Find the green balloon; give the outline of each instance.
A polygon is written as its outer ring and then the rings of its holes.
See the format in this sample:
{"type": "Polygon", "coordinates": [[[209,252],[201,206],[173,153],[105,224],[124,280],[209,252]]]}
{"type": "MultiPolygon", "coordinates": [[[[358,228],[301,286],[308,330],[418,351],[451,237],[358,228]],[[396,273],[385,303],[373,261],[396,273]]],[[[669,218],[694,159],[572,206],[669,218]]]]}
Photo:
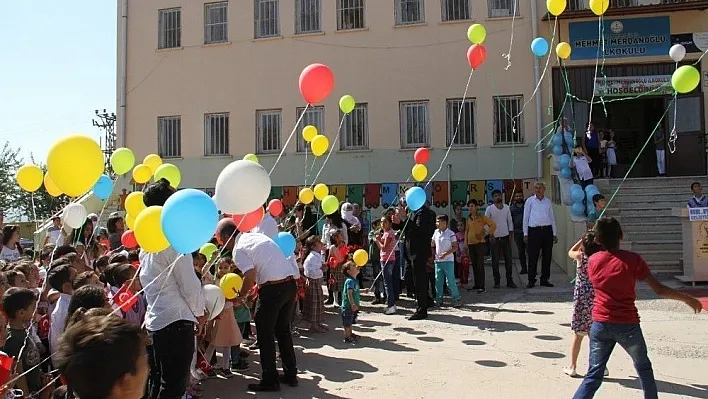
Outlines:
{"type": "Polygon", "coordinates": [[[259,159],[256,154],[250,153],[248,154],[246,154],[243,159],[249,161],[256,163],[259,163],[259,159]]]}
{"type": "Polygon", "coordinates": [[[322,200],[321,205],[322,209],[325,215],[330,215],[336,212],[339,208],[339,202],[338,198],[332,195],[328,195],[322,200]]]}
{"type": "Polygon", "coordinates": [[[474,44],[482,44],[486,38],[487,33],[485,27],[480,24],[473,24],[468,28],[467,35],[469,40],[474,44]]]}
{"type": "Polygon", "coordinates": [[[700,73],[695,67],[688,65],[680,66],[672,75],[671,82],[675,91],[682,94],[688,93],[696,89],[700,82],[700,73]]]}
{"type": "Polygon", "coordinates": [[[181,173],[178,167],[170,163],[166,163],[159,166],[155,172],[154,177],[155,181],[159,181],[162,177],[169,181],[170,185],[175,188],[177,188],[181,181],[181,173]]]}
{"type": "Polygon", "coordinates": [[[126,148],[119,148],[113,152],[110,158],[111,165],[115,173],[119,175],[123,175],[132,169],[135,163],[135,158],[134,154],[130,149],[126,148]]]}
{"type": "Polygon", "coordinates": [[[208,261],[211,260],[212,255],[218,250],[217,246],[215,244],[211,243],[206,243],[201,247],[199,252],[204,255],[206,256],[208,261]]]}
{"type": "Polygon", "coordinates": [[[339,103],[340,108],[343,113],[347,114],[351,113],[354,109],[356,105],[356,102],[354,98],[350,95],[345,95],[340,98],[339,103]]]}

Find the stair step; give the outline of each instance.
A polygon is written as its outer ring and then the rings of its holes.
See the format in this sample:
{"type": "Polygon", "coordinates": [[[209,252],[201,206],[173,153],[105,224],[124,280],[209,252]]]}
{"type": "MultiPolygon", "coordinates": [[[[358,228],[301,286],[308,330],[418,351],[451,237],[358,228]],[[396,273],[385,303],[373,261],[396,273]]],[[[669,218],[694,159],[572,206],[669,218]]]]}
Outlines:
{"type": "Polygon", "coordinates": [[[684,177],[664,177],[642,178],[631,178],[624,180],[620,178],[614,179],[599,179],[595,180],[595,184],[599,189],[600,185],[607,187],[616,187],[621,184],[624,187],[635,187],[651,185],[666,185],[680,187],[685,187],[688,191],[692,182],[705,182],[706,176],[686,176],[684,177]]]}
{"type": "Polygon", "coordinates": [[[653,249],[651,250],[647,250],[635,251],[642,255],[647,262],[652,262],[666,264],[666,262],[678,262],[678,260],[682,255],[682,250],[657,250],[653,249]]]}
{"type": "Polygon", "coordinates": [[[660,280],[671,279],[675,276],[683,274],[680,262],[678,260],[674,261],[662,261],[658,262],[652,261],[646,261],[652,273],[656,278],[660,280]]]}
{"type": "Polygon", "coordinates": [[[662,208],[667,208],[672,209],[685,207],[687,202],[682,199],[680,200],[651,200],[647,201],[639,200],[635,200],[632,196],[622,197],[617,196],[611,203],[611,208],[617,207],[622,209],[631,208],[653,207],[662,208]]]}
{"type": "Polygon", "coordinates": [[[643,240],[631,241],[631,245],[632,251],[641,253],[648,250],[667,251],[683,251],[683,243],[681,239],[676,240],[676,239],[671,240],[667,239],[668,240],[643,240]]]}
{"type": "MultiPolygon", "coordinates": [[[[685,206],[689,198],[688,195],[676,193],[666,193],[649,191],[645,193],[633,193],[620,191],[615,197],[612,202],[613,203],[617,202],[622,203],[628,202],[632,203],[641,202],[648,204],[654,202],[668,202],[681,204],[685,206]]],[[[609,200],[611,194],[605,194],[605,198],[609,200]]]]}
{"type": "Polygon", "coordinates": [[[612,215],[612,216],[619,215],[617,216],[641,217],[672,217],[672,207],[666,207],[664,208],[660,207],[611,207],[606,210],[605,214],[609,216],[612,215]]]}
{"type": "Polygon", "coordinates": [[[682,233],[679,231],[670,231],[666,232],[658,231],[624,231],[624,240],[631,243],[640,242],[638,243],[653,242],[670,242],[677,241],[682,242],[682,233]]]}
{"type": "Polygon", "coordinates": [[[681,222],[680,218],[673,216],[662,216],[622,215],[613,216],[624,226],[626,224],[638,224],[643,223],[653,225],[665,224],[679,227],[681,226],[681,222]]]}

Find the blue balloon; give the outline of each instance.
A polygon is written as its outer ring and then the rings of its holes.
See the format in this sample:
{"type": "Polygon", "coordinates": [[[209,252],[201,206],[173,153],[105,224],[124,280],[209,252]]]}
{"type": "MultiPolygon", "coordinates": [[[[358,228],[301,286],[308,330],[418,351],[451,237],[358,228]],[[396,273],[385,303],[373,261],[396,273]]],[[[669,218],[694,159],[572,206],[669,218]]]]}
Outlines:
{"type": "Polygon", "coordinates": [[[585,207],[583,203],[581,202],[574,202],[572,206],[571,207],[571,213],[575,216],[584,216],[585,214],[585,207]]]}
{"type": "Polygon", "coordinates": [[[575,202],[581,201],[585,198],[585,194],[582,188],[579,184],[573,184],[570,188],[570,195],[574,203],[575,202]]]}
{"type": "Polygon", "coordinates": [[[549,50],[549,46],[547,40],[541,37],[538,37],[533,40],[531,44],[531,52],[538,57],[542,57],[547,54],[549,50]]]}
{"type": "Polygon", "coordinates": [[[296,249],[296,242],[295,237],[291,234],[287,232],[280,232],[274,239],[275,242],[284,254],[287,257],[292,256],[296,249]]]}
{"type": "Polygon", "coordinates": [[[566,166],[567,167],[563,167],[560,172],[560,176],[564,179],[570,179],[572,176],[572,172],[570,168],[566,166]]]}
{"type": "Polygon", "coordinates": [[[416,211],[421,208],[425,204],[427,197],[424,189],[416,186],[409,189],[405,192],[406,203],[409,209],[413,211],[416,211]]]}
{"type": "Polygon", "coordinates": [[[560,154],[559,160],[561,168],[569,167],[570,166],[570,162],[571,160],[569,155],[567,154],[562,154],[561,156],[560,154]]]}
{"type": "Polygon", "coordinates": [[[591,184],[585,187],[585,192],[588,193],[597,191],[599,194],[599,189],[593,184],[591,184]]]}
{"type": "Polygon", "coordinates": [[[218,210],[215,203],[209,195],[199,190],[193,189],[184,189],[178,191],[168,198],[163,207],[161,215],[161,226],[164,234],[171,246],[178,252],[184,254],[189,254],[197,250],[213,237],[219,218],[218,210]]]}
{"type": "Polygon", "coordinates": [[[101,175],[96,183],[93,188],[94,195],[100,199],[104,200],[108,199],[111,195],[113,190],[113,181],[106,175],[101,175]]]}
{"type": "Polygon", "coordinates": [[[574,146],[574,134],[571,132],[565,132],[563,136],[564,141],[567,146],[574,146]]]}
{"type": "Polygon", "coordinates": [[[554,134],[552,138],[552,144],[555,146],[561,146],[563,143],[563,136],[562,136],[559,134],[554,134]]]}
{"type": "Polygon", "coordinates": [[[552,149],[553,154],[556,155],[561,155],[563,152],[562,146],[560,145],[554,145],[552,149]]]}

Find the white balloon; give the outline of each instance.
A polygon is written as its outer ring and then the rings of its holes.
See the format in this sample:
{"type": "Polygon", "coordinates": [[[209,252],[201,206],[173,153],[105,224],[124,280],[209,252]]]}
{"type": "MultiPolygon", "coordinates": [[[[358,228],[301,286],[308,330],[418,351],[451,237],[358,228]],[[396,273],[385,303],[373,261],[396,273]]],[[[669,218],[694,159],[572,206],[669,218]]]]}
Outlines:
{"type": "Polygon", "coordinates": [[[226,166],[219,175],[216,182],[214,198],[218,209],[225,213],[235,215],[242,215],[253,211],[265,204],[270,194],[271,186],[271,181],[267,171],[260,164],[245,160],[237,160],[226,166]]]}
{"type": "Polygon", "coordinates": [[[71,203],[65,207],[63,213],[63,221],[64,225],[71,227],[73,229],[77,229],[81,227],[86,221],[87,216],[87,212],[85,208],[82,204],[76,203],[71,203]]]}
{"type": "Polygon", "coordinates": [[[684,46],[681,44],[675,44],[670,48],[669,53],[669,54],[671,58],[674,62],[679,62],[683,60],[686,54],[686,50],[684,46]]]}
{"type": "Polygon", "coordinates": [[[218,316],[222,311],[225,305],[225,298],[221,289],[215,285],[210,284],[203,286],[202,293],[205,299],[206,307],[207,313],[208,311],[209,320],[212,320],[218,316]]]}

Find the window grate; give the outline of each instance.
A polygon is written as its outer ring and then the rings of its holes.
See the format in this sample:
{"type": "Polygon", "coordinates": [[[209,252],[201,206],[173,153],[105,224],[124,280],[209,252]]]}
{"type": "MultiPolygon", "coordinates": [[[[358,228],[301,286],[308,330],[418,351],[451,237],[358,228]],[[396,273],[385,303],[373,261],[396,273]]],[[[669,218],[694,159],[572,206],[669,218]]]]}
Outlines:
{"type": "Polygon", "coordinates": [[[295,0],[296,8],[295,17],[296,15],[295,28],[295,33],[300,34],[317,32],[321,31],[321,0],[295,0]]]}
{"type": "Polygon", "coordinates": [[[181,156],[181,116],[170,116],[168,117],[158,117],[158,154],[163,158],[175,158],[181,156]]]}
{"type": "Polygon", "coordinates": [[[459,99],[448,99],[446,107],[446,138],[447,146],[474,146],[476,143],[476,105],[474,99],[459,99]],[[458,121],[458,115],[460,122],[459,127],[457,127],[458,121]],[[455,135],[456,127],[458,133],[455,135]]]}
{"type": "Polygon", "coordinates": [[[361,29],[365,28],[365,22],[364,17],[365,15],[364,0],[337,0],[337,30],[344,30],[361,29]]]}
{"type": "Polygon", "coordinates": [[[441,14],[443,22],[450,21],[456,21],[469,20],[472,18],[471,11],[471,5],[470,0],[441,0],[441,5],[442,9],[441,14]]]}
{"type": "Polygon", "coordinates": [[[254,0],[254,34],[255,38],[263,38],[279,36],[280,34],[279,17],[279,0],[254,0]]]}
{"type": "Polygon", "coordinates": [[[427,101],[419,101],[415,102],[400,102],[400,113],[401,147],[406,148],[426,147],[430,145],[429,128],[429,110],[427,101]]]}
{"type": "Polygon", "coordinates": [[[497,18],[510,17],[515,15],[520,16],[518,8],[519,4],[519,0],[488,0],[488,18],[497,18]]]}
{"type": "Polygon", "coordinates": [[[281,149],[281,116],[282,112],[279,108],[278,110],[256,110],[256,128],[257,152],[261,154],[278,153],[281,149]]]}
{"type": "MultiPolygon", "coordinates": [[[[310,106],[306,112],[297,128],[297,152],[305,152],[307,148],[307,144],[302,135],[302,131],[304,127],[310,125],[315,126],[320,134],[324,134],[325,125],[324,124],[325,106],[310,106]]],[[[296,109],[297,120],[298,118],[299,120],[306,107],[300,107],[296,109]]]]}
{"type": "Polygon", "coordinates": [[[356,105],[353,111],[348,115],[346,115],[340,111],[340,124],[344,117],[345,118],[342,126],[342,137],[340,149],[344,150],[364,150],[369,148],[368,117],[368,109],[367,104],[363,103],[356,105]]]}
{"type": "Polygon", "coordinates": [[[226,113],[205,114],[205,127],[204,131],[205,143],[205,156],[223,156],[229,154],[229,114],[226,113]]]}
{"type": "Polygon", "coordinates": [[[396,25],[406,25],[426,22],[425,21],[424,0],[395,0],[396,6],[395,10],[396,18],[396,25]]]}
{"type": "Polygon", "coordinates": [[[523,95],[516,95],[514,96],[498,96],[493,98],[494,102],[494,144],[524,144],[523,123],[523,113],[521,113],[523,105],[523,95]]]}
{"type": "Polygon", "coordinates": [[[159,18],[158,25],[159,25],[158,34],[158,49],[177,48],[181,47],[181,8],[172,8],[168,9],[159,10],[158,14],[159,18]]]}
{"type": "Polygon", "coordinates": [[[228,42],[228,2],[220,2],[218,3],[211,3],[205,4],[205,15],[204,19],[205,23],[205,44],[228,42]]]}

